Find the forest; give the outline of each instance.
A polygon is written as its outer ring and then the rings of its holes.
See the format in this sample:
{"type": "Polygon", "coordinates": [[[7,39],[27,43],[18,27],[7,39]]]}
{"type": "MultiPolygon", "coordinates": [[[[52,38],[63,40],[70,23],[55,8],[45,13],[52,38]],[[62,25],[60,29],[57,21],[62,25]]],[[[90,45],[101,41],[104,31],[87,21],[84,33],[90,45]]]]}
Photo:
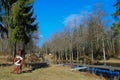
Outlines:
{"type": "Polygon", "coordinates": [[[41,51],[41,53],[51,54],[53,55],[54,63],[82,63],[93,64],[100,60],[104,60],[104,62],[112,57],[118,57],[120,54],[120,26],[119,28],[120,22],[119,16],[120,14],[120,1],[118,0],[117,1],[117,3],[113,5],[116,9],[113,14],[110,15],[116,20],[113,22],[109,22],[108,18],[106,18],[107,14],[104,10],[104,9],[100,3],[95,4],[94,7],[91,12],[83,17],[81,22],[78,25],[77,21],[76,16],[72,22],[68,22],[68,24],[64,26],[64,31],[58,32],[51,36],[51,39],[46,40],[46,41],[43,45],[40,51],[41,51]],[[110,25],[111,24],[113,25],[110,25]]]}
{"type": "Polygon", "coordinates": [[[33,5],[34,1],[35,0],[0,0],[0,53],[6,55],[12,55],[13,59],[15,57],[18,50],[20,49],[24,51],[25,53],[23,55],[24,57],[26,52],[27,53],[35,52],[35,49],[39,50],[38,49],[37,45],[36,47],[37,42],[39,39],[38,34],[39,36],[38,27],[38,23],[36,19],[36,15],[34,15],[33,5]]]}
{"type": "Polygon", "coordinates": [[[82,63],[93,64],[100,60],[104,60],[104,62],[112,57],[118,57],[120,54],[120,48],[119,50],[120,44],[120,36],[119,23],[120,19],[119,18],[120,12],[119,7],[120,9],[120,1],[118,0],[116,4],[113,5],[116,9],[113,14],[110,15],[115,19],[114,22],[110,22],[107,17],[107,13],[104,10],[104,9],[100,3],[95,4],[91,12],[90,12],[82,18],[80,22],[78,20],[76,16],[73,21],[68,23],[64,26],[64,30],[60,32],[58,32],[51,36],[51,39],[46,40],[40,49],[37,45],[39,40],[39,38],[38,23],[34,14],[34,11],[33,6],[34,0],[11,0],[9,1],[5,0],[1,0],[0,3],[0,39],[0,53],[3,54],[8,55],[8,54],[12,55],[13,59],[15,57],[18,49],[22,49],[24,52],[23,56],[25,57],[25,53],[33,53],[40,52],[40,54],[44,55],[48,54],[52,54],[53,56],[54,63],[82,63]]]}
{"type": "MultiPolygon", "coordinates": [[[[114,80],[120,79],[120,70],[119,66],[120,56],[120,6],[120,0],[116,0],[116,4],[112,6],[117,9],[111,14],[114,20],[112,21],[109,20],[108,15],[104,8],[103,4],[99,3],[94,4],[91,11],[86,12],[82,17],[78,15],[74,17],[75,18],[64,25],[64,29],[53,34],[40,46],[40,41],[42,41],[40,31],[44,26],[39,26],[42,24],[46,26],[45,23],[41,23],[45,21],[48,23],[47,29],[53,28],[52,31],[57,30],[50,26],[51,25],[55,25],[55,28],[59,28],[56,26],[62,23],[57,24],[57,20],[51,18],[57,18],[58,15],[55,15],[58,9],[62,9],[63,13],[64,11],[63,7],[66,7],[66,1],[58,0],[65,6],[61,6],[56,5],[60,2],[54,2],[57,0],[4,0],[0,0],[0,80],[64,80],[99,80],[103,80],[107,79],[114,80]],[[112,65],[105,65],[109,59],[111,64],[112,65]],[[37,5],[39,1],[43,1],[41,5],[37,5]],[[52,17],[48,14],[53,14],[49,12],[54,12],[52,17]],[[40,6],[44,4],[46,5],[44,7],[40,6]],[[47,12],[47,15],[43,14],[47,12]],[[41,20],[38,18],[44,18],[41,20]],[[112,66],[113,63],[116,66],[112,66]],[[36,14],[34,13],[36,9],[36,14]],[[52,19],[54,23],[52,24],[52,19]],[[42,12],[41,10],[42,7],[42,12]]],[[[66,0],[71,2],[69,5],[71,6],[71,3],[75,5],[69,8],[71,14],[73,9],[74,11],[74,7],[78,7],[76,2],[73,0],[75,4],[70,0],[66,0]]],[[[62,15],[62,11],[57,14],[62,15]]],[[[84,5],[88,8],[90,5],[84,5]]],[[[49,31],[44,34],[50,34],[49,31]]],[[[94,2],[98,0],[90,0],[94,2]]],[[[83,2],[78,0],[81,4],[83,2]]],[[[91,1],[87,0],[85,1],[91,1]]],[[[94,3],[89,3],[92,4],[94,3]]],[[[45,32],[45,27],[44,30],[45,32]]]]}

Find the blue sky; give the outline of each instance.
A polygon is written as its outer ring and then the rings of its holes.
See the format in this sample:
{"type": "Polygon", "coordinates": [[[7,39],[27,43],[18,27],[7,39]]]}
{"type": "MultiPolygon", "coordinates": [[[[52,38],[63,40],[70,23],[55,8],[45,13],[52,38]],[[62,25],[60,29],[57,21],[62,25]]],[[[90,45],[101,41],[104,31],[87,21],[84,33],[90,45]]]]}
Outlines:
{"type": "Polygon", "coordinates": [[[94,4],[99,3],[101,3],[106,13],[107,11],[107,18],[109,19],[109,23],[111,24],[113,20],[112,14],[115,10],[116,9],[112,6],[116,3],[116,0],[35,0],[34,5],[34,10],[35,14],[37,17],[37,21],[39,22],[38,27],[39,25],[40,39],[40,40],[38,44],[40,47],[43,44],[46,39],[50,39],[51,35],[55,34],[57,32],[62,31],[66,23],[74,18],[74,17],[79,15],[80,18],[84,16],[85,13],[87,13],[91,12],[92,8],[93,8],[94,4]]]}

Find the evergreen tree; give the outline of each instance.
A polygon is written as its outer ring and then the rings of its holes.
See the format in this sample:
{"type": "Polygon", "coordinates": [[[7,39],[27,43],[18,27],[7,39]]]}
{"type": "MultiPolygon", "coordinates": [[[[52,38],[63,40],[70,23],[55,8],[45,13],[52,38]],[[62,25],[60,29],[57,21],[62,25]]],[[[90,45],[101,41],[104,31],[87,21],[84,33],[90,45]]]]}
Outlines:
{"type": "MultiPolygon", "coordinates": [[[[11,10],[13,6],[13,4],[18,0],[0,0],[0,3],[2,7],[2,14],[4,11],[4,15],[2,17],[1,26],[3,26],[2,30],[1,31],[2,34],[0,35],[4,37],[3,35],[5,34],[2,32],[6,32],[7,33],[7,37],[9,37],[10,33],[10,28],[13,26],[12,21],[11,10]]],[[[9,43],[9,38],[5,40],[10,44],[6,46],[11,50],[11,52],[8,53],[12,53],[12,49],[13,48],[12,45],[13,45],[10,41],[9,43]]]]}
{"type": "Polygon", "coordinates": [[[17,0],[1,0],[2,5],[6,11],[6,12],[9,16],[10,12],[10,11],[13,5],[17,0]]]}
{"type": "Polygon", "coordinates": [[[117,18],[117,22],[115,23],[113,23],[112,28],[114,32],[114,36],[116,37],[116,36],[120,35],[120,21],[119,17],[120,13],[120,0],[117,0],[117,2],[114,6],[116,7],[116,10],[113,14],[114,17],[117,18]]]}
{"type": "Polygon", "coordinates": [[[9,33],[8,27],[10,27],[10,24],[9,24],[11,21],[10,16],[10,12],[13,5],[17,0],[0,0],[0,14],[1,12],[0,16],[0,20],[1,24],[0,23],[1,31],[1,35],[3,38],[3,33],[6,32],[7,34],[7,38],[8,36],[8,31],[9,33]],[[3,25],[4,25],[4,26],[3,27],[3,25]]]}
{"type": "Polygon", "coordinates": [[[114,6],[116,7],[116,11],[113,13],[113,17],[115,17],[117,21],[116,22],[112,24],[112,28],[115,40],[115,53],[119,53],[120,51],[119,49],[120,45],[119,46],[120,42],[120,17],[119,19],[120,13],[120,0],[117,0],[117,2],[114,6]]]}
{"type": "Polygon", "coordinates": [[[33,5],[33,0],[18,0],[14,5],[12,10],[13,22],[14,26],[15,27],[11,28],[10,33],[11,33],[10,35],[10,39],[16,46],[16,43],[21,42],[23,43],[23,50],[25,49],[25,45],[31,40],[32,36],[33,35],[36,30],[37,32],[37,23],[35,21],[36,19],[33,15],[33,7],[32,3],[33,5]]]}
{"type": "Polygon", "coordinates": [[[0,33],[2,38],[4,38],[4,33],[6,33],[8,37],[8,30],[7,29],[2,23],[3,20],[2,17],[4,14],[2,4],[0,1],[0,33]]]}
{"type": "Polygon", "coordinates": [[[117,0],[117,3],[113,6],[116,7],[116,10],[113,14],[114,17],[118,17],[120,14],[120,0],[117,0]]]}

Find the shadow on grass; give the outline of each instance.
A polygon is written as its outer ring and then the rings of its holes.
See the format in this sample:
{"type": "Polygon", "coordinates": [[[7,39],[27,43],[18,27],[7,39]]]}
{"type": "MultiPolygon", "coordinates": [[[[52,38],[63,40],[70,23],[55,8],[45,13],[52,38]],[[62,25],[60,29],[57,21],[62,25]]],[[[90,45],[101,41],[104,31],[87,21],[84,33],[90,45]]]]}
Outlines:
{"type": "Polygon", "coordinates": [[[23,71],[21,72],[24,73],[30,73],[35,70],[38,69],[42,68],[46,68],[49,67],[49,64],[45,63],[26,63],[25,66],[27,66],[31,67],[31,69],[23,71]]]}
{"type": "Polygon", "coordinates": [[[14,64],[6,63],[2,63],[1,65],[0,63],[0,67],[4,67],[11,66],[14,64]]]}
{"type": "Polygon", "coordinates": [[[29,69],[31,70],[27,70],[20,72],[23,73],[32,73],[33,70],[29,69]]]}

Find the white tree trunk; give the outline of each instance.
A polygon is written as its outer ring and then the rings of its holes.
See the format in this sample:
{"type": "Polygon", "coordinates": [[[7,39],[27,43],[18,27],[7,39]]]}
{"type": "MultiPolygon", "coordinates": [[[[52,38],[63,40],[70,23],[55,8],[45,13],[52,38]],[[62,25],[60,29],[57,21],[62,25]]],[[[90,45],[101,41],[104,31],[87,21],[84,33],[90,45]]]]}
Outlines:
{"type": "Polygon", "coordinates": [[[102,39],[102,43],[103,49],[103,53],[104,65],[106,65],[106,58],[105,47],[103,37],[102,39]]]}

